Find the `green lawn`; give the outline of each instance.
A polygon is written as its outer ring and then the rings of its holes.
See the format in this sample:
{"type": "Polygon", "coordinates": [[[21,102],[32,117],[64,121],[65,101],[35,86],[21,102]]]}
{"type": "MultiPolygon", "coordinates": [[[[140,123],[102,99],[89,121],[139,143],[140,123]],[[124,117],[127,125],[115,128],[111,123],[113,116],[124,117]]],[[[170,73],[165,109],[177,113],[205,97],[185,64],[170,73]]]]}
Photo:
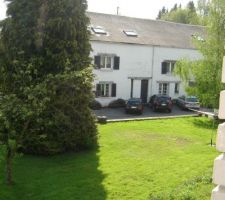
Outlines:
{"type": "MultiPolygon", "coordinates": [[[[99,142],[100,146],[98,151],[75,153],[51,157],[42,157],[24,156],[16,158],[14,169],[15,185],[11,188],[4,185],[2,180],[0,184],[0,200],[96,200],[113,199],[118,200],[175,199],[195,199],[199,200],[210,199],[210,194],[213,187],[210,179],[212,172],[213,160],[218,154],[215,149],[209,145],[211,134],[216,132],[216,127],[212,128],[212,124],[207,118],[184,118],[182,119],[175,119],[148,121],[119,123],[113,123],[105,125],[99,125],[99,142]]],[[[1,168],[0,178],[3,179],[3,168],[1,168]]]]}

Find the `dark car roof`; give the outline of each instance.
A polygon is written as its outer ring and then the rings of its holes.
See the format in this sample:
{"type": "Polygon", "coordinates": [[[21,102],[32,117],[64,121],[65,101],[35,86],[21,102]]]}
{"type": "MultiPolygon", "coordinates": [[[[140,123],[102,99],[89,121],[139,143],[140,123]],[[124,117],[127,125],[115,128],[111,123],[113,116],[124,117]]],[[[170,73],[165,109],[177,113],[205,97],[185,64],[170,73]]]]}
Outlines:
{"type": "Polygon", "coordinates": [[[143,101],[139,98],[131,98],[129,99],[127,100],[129,101],[143,101]]]}
{"type": "Polygon", "coordinates": [[[186,96],[186,98],[194,98],[198,99],[198,97],[194,96],[186,96]]]}
{"type": "Polygon", "coordinates": [[[186,96],[184,95],[177,98],[185,98],[185,99],[189,98],[193,98],[198,99],[198,97],[194,96],[186,96]]]}
{"type": "Polygon", "coordinates": [[[163,95],[157,94],[158,95],[153,95],[153,96],[166,98],[171,98],[171,97],[167,95],[163,95]]]}

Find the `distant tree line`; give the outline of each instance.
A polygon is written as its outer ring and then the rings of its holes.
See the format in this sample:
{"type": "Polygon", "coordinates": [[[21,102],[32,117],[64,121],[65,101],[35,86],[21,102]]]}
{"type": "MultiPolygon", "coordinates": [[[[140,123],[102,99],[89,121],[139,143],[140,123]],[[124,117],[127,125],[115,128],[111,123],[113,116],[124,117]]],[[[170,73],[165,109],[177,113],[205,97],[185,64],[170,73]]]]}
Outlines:
{"type": "Polygon", "coordinates": [[[202,25],[206,25],[209,12],[209,0],[198,0],[197,5],[196,7],[193,1],[188,2],[188,3],[185,8],[182,8],[181,4],[178,5],[177,2],[170,10],[164,7],[160,10],[158,14],[157,19],[174,22],[187,24],[202,25]]]}

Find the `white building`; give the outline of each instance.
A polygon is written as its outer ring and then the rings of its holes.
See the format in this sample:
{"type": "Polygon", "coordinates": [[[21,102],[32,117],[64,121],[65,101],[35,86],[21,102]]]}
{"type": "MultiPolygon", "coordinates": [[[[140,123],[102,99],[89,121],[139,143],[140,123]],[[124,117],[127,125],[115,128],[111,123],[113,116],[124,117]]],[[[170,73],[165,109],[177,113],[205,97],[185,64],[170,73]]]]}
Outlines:
{"type": "Polygon", "coordinates": [[[175,62],[182,58],[188,58],[194,60],[202,57],[192,44],[192,37],[197,33],[203,33],[204,27],[201,26],[187,25],[157,20],[140,19],[128,17],[96,13],[88,13],[90,20],[90,24],[89,28],[92,34],[91,39],[92,51],[91,55],[93,58],[95,65],[94,73],[96,76],[94,84],[95,84],[96,98],[103,106],[107,106],[110,101],[120,98],[127,100],[132,97],[141,98],[144,103],[148,101],[150,96],[157,94],[166,94],[174,98],[186,94],[179,77],[175,77],[172,73],[175,62]]]}

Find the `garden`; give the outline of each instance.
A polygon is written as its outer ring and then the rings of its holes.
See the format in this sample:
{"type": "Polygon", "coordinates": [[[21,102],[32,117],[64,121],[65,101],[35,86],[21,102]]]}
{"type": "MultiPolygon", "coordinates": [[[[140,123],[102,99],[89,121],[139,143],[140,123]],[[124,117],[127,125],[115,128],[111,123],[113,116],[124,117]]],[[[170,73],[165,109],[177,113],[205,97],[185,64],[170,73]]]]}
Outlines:
{"type": "MultiPolygon", "coordinates": [[[[0,200],[46,200],[91,200],[117,199],[124,200],[132,199],[136,200],[173,199],[198,199],[205,200],[210,198],[211,192],[213,186],[211,178],[212,174],[213,162],[218,153],[210,144],[211,135],[215,135],[217,128],[210,119],[198,117],[187,118],[156,120],[120,123],[111,123],[104,125],[98,125],[98,131],[99,147],[94,150],[77,153],[69,153],[48,157],[25,155],[17,155],[13,162],[14,183],[13,187],[8,187],[2,178],[0,185],[0,200]]],[[[0,176],[4,178],[3,169],[2,167],[0,176]]]]}

